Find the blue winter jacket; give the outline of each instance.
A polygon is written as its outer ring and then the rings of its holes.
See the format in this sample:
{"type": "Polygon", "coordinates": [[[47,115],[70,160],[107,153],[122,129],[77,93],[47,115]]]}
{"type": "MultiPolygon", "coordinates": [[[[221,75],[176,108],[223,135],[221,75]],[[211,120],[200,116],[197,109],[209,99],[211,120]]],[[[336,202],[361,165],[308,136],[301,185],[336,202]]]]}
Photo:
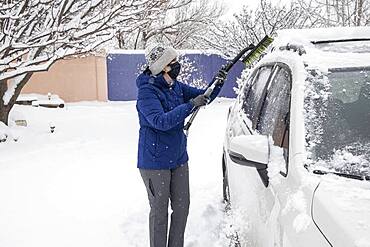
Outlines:
{"type": "MultiPolygon", "coordinates": [[[[205,92],[206,91],[188,86],[180,82],[176,81],[170,86],[165,80],[163,75],[153,76],[147,70],[138,76],[137,80],[138,94],[136,107],[138,112],[140,128],[139,132],[138,153],[138,158],[137,167],[141,169],[173,169],[188,161],[187,146],[187,139],[183,130],[185,118],[192,113],[193,107],[189,100],[205,92]]],[[[222,87],[217,85],[211,96],[211,101],[215,98],[222,87]]]]}

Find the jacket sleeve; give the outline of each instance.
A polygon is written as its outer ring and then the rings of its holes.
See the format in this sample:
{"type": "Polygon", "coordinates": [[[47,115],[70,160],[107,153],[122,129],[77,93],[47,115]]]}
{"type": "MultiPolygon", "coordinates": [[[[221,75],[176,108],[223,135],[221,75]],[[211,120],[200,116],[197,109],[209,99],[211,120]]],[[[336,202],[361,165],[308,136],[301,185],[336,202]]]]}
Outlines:
{"type": "MultiPolygon", "coordinates": [[[[187,85],[183,83],[181,83],[182,88],[184,96],[184,101],[187,102],[191,99],[192,99],[200,95],[205,93],[206,89],[200,89],[193,87],[187,85]]],[[[212,102],[217,96],[220,92],[222,87],[222,85],[218,85],[220,86],[216,86],[210,96],[210,102],[212,102]]],[[[212,85],[212,81],[208,86],[208,87],[212,85]]]]}
{"type": "Polygon", "coordinates": [[[193,105],[190,103],[185,103],[178,106],[168,112],[165,113],[155,89],[145,87],[140,89],[139,88],[137,104],[138,111],[143,114],[145,118],[153,128],[164,131],[168,130],[174,127],[183,121],[192,111],[193,105]]]}
{"type": "Polygon", "coordinates": [[[193,87],[187,85],[183,83],[180,83],[180,85],[181,85],[184,98],[184,102],[189,102],[189,100],[194,98],[198,96],[199,95],[203,94],[205,91],[205,89],[200,89],[193,87]]]}

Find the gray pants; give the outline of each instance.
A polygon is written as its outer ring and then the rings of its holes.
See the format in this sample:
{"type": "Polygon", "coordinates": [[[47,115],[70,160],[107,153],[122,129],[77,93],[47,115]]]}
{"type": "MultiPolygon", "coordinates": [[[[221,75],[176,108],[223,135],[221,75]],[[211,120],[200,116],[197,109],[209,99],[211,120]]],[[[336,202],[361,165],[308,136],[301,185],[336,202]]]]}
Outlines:
{"type": "Polygon", "coordinates": [[[188,165],[184,164],[177,168],[172,170],[156,170],[140,169],[141,175],[146,187],[150,205],[149,225],[150,239],[150,247],[184,247],[184,235],[189,209],[190,200],[189,195],[189,176],[188,165]],[[167,246],[168,214],[168,204],[170,198],[172,211],[170,228],[167,246]]]}

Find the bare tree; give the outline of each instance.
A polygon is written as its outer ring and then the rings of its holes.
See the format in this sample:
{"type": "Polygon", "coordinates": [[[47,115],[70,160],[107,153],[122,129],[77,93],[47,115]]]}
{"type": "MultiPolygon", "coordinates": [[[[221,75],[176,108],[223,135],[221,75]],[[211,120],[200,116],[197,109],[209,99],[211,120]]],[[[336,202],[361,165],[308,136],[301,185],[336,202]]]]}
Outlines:
{"type": "Polygon", "coordinates": [[[0,120],[7,124],[9,113],[22,89],[34,72],[45,71],[56,61],[67,56],[75,55],[93,51],[104,43],[112,39],[118,26],[122,33],[129,33],[151,20],[140,18],[149,11],[155,16],[166,2],[162,0],[76,0],[8,0],[0,2],[0,120]]]}
{"type": "MultiPolygon", "coordinates": [[[[196,42],[195,38],[197,34],[204,33],[207,28],[219,18],[223,14],[222,6],[212,1],[202,0],[170,0],[162,12],[157,15],[155,20],[140,27],[131,37],[131,41],[125,48],[132,49],[141,49],[145,48],[148,42],[157,41],[171,44],[176,48],[184,49],[189,48],[193,48],[196,42]]],[[[143,18],[147,18],[145,15],[143,18]]]]}
{"type": "Polygon", "coordinates": [[[194,48],[194,46],[198,41],[197,36],[205,33],[210,26],[214,23],[222,16],[223,12],[222,6],[210,1],[204,0],[198,0],[175,11],[174,21],[165,23],[166,30],[163,34],[156,37],[156,39],[163,40],[171,43],[174,47],[182,49],[189,49],[194,48]]]}
{"type": "Polygon", "coordinates": [[[358,26],[369,25],[370,21],[370,5],[369,0],[312,0],[308,1],[300,0],[295,0],[307,13],[312,18],[316,19],[320,26],[328,27],[337,26],[358,26]]]}
{"type": "Polygon", "coordinates": [[[355,12],[356,14],[354,20],[356,25],[359,26],[361,25],[361,23],[363,16],[363,12],[364,0],[358,0],[357,2],[356,0],[355,12]]]}
{"type": "Polygon", "coordinates": [[[245,5],[240,13],[234,15],[234,20],[213,25],[208,35],[202,35],[198,36],[200,48],[207,49],[215,49],[227,57],[232,57],[238,52],[252,43],[256,43],[267,34],[271,34],[280,29],[293,28],[313,27],[317,24],[314,19],[310,18],[305,12],[297,3],[293,2],[289,5],[285,6],[280,6],[274,5],[269,1],[265,0],[261,0],[260,4],[257,9],[251,10],[245,5]]]}

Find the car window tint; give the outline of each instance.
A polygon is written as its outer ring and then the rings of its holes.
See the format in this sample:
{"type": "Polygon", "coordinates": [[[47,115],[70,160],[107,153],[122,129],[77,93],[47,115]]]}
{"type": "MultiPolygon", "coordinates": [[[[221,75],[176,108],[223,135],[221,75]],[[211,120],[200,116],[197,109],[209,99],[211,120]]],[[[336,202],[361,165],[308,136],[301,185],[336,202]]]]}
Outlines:
{"type": "Polygon", "coordinates": [[[286,135],[286,130],[289,118],[290,90],[291,79],[290,74],[288,70],[284,68],[280,68],[276,75],[268,86],[267,91],[266,97],[262,108],[257,128],[261,134],[272,136],[275,145],[280,146],[287,146],[287,139],[284,143],[284,138],[286,135]]]}
{"type": "Polygon", "coordinates": [[[264,67],[260,68],[255,78],[250,86],[245,88],[244,94],[243,97],[243,105],[242,107],[248,118],[252,120],[253,119],[257,109],[259,101],[261,97],[272,70],[272,66],[267,66],[269,67],[264,67]]]}

